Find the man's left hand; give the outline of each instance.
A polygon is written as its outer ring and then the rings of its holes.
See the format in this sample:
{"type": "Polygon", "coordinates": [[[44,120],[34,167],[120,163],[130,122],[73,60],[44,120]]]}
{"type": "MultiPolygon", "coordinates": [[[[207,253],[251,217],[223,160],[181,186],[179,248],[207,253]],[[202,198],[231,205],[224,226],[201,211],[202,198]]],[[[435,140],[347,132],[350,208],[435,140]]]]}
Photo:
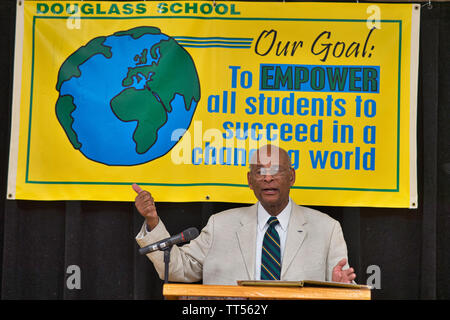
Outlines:
{"type": "Polygon", "coordinates": [[[352,281],[356,278],[356,274],[354,273],[354,269],[350,267],[350,268],[343,270],[342,268],[347,264],[347,260],[348,259],[344,258],[343,259],[339,261],[337,265],[333,268],[332,275],[332,281],[337,282],[348,283],[352,283],[352,281]]]}

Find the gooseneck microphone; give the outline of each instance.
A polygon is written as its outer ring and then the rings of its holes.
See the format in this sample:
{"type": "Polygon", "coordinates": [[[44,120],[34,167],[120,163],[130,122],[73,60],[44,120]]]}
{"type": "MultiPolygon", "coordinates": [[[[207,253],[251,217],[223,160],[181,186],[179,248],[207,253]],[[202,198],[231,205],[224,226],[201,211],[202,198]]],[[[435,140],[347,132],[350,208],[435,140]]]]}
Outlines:
{"type": "Polygon", "coordinates": [[[155,243],[144,247],[139,249],[139,253],[142,255],[158,250],[163,250],[169,247],[179,243],[183,243],[192,240],[198,236],[199,232],[197,228],[191,227],[178,234],[165,239],[159,241],[155,243]]]}

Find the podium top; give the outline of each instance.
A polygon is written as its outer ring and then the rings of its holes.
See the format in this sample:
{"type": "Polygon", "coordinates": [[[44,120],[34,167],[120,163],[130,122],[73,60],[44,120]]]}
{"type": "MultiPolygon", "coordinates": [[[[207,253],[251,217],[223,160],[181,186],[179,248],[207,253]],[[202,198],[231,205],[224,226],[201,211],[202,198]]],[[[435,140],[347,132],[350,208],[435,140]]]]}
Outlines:
{"type": "Polygon", "coordinates": [[[359,288],[355,289],[351,288],[310,287],[286,287],[264,286],[243,286],[221,285],[182,284],[164,284],[163,291],[163,295],[168,299],[223,299],[230,298],[234,299],[238,298],[247,299],[281,299],[285,300],[290,299],[329,300],[371,300],[371,291],[367,288],[359,288]]]}

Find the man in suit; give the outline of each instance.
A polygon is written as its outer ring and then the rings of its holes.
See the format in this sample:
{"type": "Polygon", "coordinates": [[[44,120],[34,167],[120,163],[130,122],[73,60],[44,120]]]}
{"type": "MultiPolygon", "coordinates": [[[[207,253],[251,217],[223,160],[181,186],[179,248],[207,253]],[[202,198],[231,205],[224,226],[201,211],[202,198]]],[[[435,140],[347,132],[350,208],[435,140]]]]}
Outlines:
{"type": "MultiPolygon", "coordinates": [[[[259,201],[252,206],[227,210],[211,216],[207,224],[196,239],[181,247],[174,246],[171,251],[170,259],[169,280],[177,282],[194,282],[202,280],[204,284],[213,284],[236,285],[238,280],[315,280],[351,283],[356,277],[353,268],[349,268],[347,261],[347,249],[340,224],[324,213],[295,204],[289,196],[289,192],[295,181],[296,176],[287,152],[275,146],[267,145],[257,150],[253,155],[247,177],[249,186],[259,201]]],[[[135,240],[143,247],[170,236],[163,223],[159,218],[151,194],[134,184],[133,188],[138,194],[134,204],[146,220],[135,240]]],[[[164,278],[163,252],[155,251],[147,255],[154,265],[160,277],[164,278]]]]}

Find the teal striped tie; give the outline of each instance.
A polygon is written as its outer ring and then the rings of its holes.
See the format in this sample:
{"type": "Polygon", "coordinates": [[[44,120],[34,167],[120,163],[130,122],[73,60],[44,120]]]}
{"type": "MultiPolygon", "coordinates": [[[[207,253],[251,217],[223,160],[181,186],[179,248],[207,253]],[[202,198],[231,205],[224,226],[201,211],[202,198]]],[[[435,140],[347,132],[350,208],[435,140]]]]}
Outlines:
{"type": "Polygon", "coordinates": [[[280,280],[281,267],[280,240],[279,235],[275,228],[275,227],[279,222],[276,217],[270,217],[267,222],[269,226],[266,232],[263,240],[261,260],[261,280],[280,280]]]}

